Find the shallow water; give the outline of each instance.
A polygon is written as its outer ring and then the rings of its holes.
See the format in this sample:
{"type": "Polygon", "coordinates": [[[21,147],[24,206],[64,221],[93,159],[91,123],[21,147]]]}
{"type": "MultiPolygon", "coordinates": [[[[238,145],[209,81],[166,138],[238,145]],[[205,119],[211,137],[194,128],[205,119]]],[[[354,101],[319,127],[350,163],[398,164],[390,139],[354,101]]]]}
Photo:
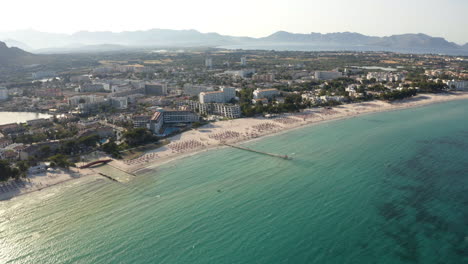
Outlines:
{"type": "Polygon", "coordinates": [[[84,184],[71,183],[0,203],[0,263],[326,263],[468,263],[468,136],[468,101],[458,101],[413,109],[368,115],[300,129],[244,144],[251,148],[292,156],[294,160],[288,161],[235,149],[222,149],[205,152],[164,166],[124,184],[101,180],[84,184]]]}

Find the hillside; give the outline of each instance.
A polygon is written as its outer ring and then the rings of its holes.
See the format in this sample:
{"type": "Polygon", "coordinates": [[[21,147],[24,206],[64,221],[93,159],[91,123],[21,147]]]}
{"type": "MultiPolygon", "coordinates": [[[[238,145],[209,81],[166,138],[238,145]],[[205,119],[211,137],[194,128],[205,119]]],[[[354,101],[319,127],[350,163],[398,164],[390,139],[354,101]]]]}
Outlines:
{"type": "Polygon", "coordinates": [[[0,66],[15,65],[26,63],[27,61],[31,61],[35,59],[33,54],[31,54],[20,49],[15,47],[9,48],[4,42],[0,42],[0,66]]]}

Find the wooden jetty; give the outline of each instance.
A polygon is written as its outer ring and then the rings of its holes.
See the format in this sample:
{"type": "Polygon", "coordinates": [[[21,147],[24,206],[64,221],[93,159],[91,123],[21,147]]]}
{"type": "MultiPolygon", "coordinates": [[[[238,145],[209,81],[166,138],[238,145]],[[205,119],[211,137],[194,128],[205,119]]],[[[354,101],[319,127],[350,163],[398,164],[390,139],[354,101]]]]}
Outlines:
{"type": "Polygon", "coordinates": [[[251,152],[260,154],[269,156],[283,159],[288,160],[292,160],[292,158],[286,155],[282,155],[271,153],[259,151],[244,147],[233,145],[225,143],[223,144],[225,145],[234,148],[251,152]]]}

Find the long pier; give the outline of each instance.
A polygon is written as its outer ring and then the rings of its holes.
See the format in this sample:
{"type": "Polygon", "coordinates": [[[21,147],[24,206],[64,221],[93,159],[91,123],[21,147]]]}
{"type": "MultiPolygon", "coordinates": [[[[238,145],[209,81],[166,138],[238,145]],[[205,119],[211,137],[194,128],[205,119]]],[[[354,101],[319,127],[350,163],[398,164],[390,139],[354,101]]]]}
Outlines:
{"type": "Polygon", "coordinates": [[[251,152],[260,154],[269,156],[283,159],[288,160],[292,160],[292,158],[286,155],[282,155],[271,153],[259,151],[244,147],[232,145],[230,144],[224,143],[224,145],[234,148],[251,152]]]}
{"type": "Polygon", "coordinates": [[[111,180],[111,181],[118,182],[119,182],[119,181],[112,177],[104,174],[102,173],[97,173],[100,175],[111,180]]]}

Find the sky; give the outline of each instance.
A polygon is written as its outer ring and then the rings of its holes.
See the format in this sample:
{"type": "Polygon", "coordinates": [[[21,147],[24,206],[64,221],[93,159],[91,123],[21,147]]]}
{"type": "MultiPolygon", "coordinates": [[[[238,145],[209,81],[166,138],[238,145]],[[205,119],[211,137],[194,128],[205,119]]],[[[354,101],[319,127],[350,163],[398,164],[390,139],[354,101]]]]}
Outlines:
{"type": "Polygon", "coordinates": [[[230,1],[218,0],[113,0],[15,0],[13,1],[2,1],[0,13],[0,31],[10,31],[26,29],[33,29],[45,32],[64,33],[70,34],[79,31],[111,31],[115,32],[139,30],[147,30],[152,28],[171,29],[195,29],[202,32],[215,32],[225,35],[259,37],[263,37],[280,30],[298,33],[316,32],[323,33],[350,31],[375,36],[385,36],[408,33],[423,33],[437,37],[443,37],[450,41],[463,44],[468,42],[468,0],[280,0],[234,0],[230,1]]]}

